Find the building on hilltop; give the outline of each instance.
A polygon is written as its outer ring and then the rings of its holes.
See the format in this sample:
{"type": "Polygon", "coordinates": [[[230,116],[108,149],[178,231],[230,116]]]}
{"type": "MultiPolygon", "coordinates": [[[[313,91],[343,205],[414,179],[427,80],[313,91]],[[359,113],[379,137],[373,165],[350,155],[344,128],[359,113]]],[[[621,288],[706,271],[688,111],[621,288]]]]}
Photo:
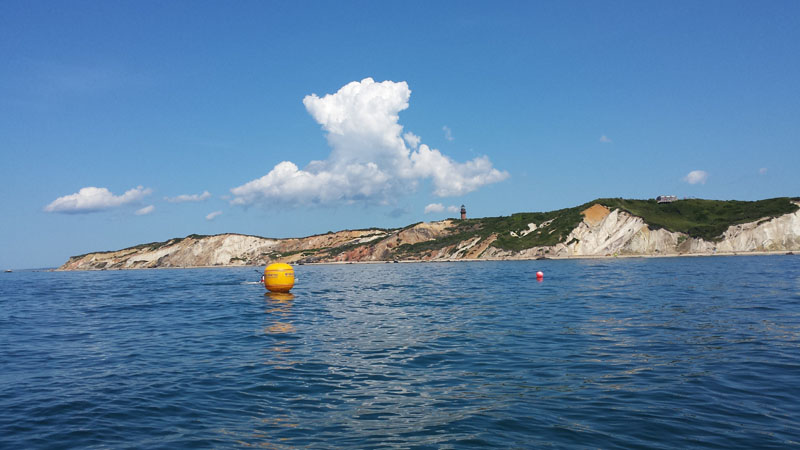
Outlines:
{"type": "Polygon", "coordinates": [[[464,205],[462,203],[460,212],[461,216],[460,215],[461,220],[465,220],[466,218],[466,209],[464,205]]]}
{"type": "Polygon", "coordinates": [[[661,195],[657,197],[656,198],[657,203],[670,203],[674,202],[678,200],[678,196],[668,195],[661,195]]]}

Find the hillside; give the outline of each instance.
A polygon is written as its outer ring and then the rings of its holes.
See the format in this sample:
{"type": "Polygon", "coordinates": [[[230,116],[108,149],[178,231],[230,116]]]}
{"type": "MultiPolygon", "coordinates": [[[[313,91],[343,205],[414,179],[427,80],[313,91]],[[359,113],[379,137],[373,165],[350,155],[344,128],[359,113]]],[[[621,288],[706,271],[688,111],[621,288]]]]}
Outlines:
{"type": "Polygon", "coordinates": [[[398,229],[381,229],[347,230],[302,238],[278,239],[232,234],[209,236],[194,235],[141,245],[116,251],[98,252],[71,257],[59,270],[90,270],[212,266],[263,265],[273,262],[305,263],[359,261],[493,259],[525,259],[547,257],[585,257],[589,256],[701,254],[800,250],[800,199],[784,197],[751,202],[692,199],[660,204],[654,200],[598,199],[576,207],[548,212],[519,213],[509,216],[417,223],[398,229]]]}

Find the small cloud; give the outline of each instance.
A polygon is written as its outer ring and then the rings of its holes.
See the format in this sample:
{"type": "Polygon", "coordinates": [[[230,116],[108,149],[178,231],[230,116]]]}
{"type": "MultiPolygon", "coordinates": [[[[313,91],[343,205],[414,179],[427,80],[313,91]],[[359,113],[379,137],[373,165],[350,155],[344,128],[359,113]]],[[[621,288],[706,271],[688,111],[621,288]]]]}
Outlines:
{"type": "Polygon", "coordinates": [[[684,181],[690,184],[705,184],[708,177],[708,173],[702,170],[693,170],[683,178],[683,182],[684,181]]]}
{"type": "Polygon", "coordinates": [[[418,136],[417,136],[411,132],[406,132],[403,136],[404,139],[411,149],[416,149],[419,145],[422,139],[418,136]]]}
{"type": "Polygon", "coordinates": [[[126,191],[123,195],[117,196],[113,195],[107,188],[87,187],[82,188],[76,193],[58,198],[45,207],[43,211],[71,214],[76,214],[96,212],[105,210],[140,201],[143,198],[151,193],[152,189],[139,187],[126,191]]]}
{"type": "Polygon", "coordinates": [[[444,128],[442,128],[445,134],[445,139],[449,141],[453,141],[454,139],[453,134],[452,136],[452,131],[449,127],[445,126],[442,127],[444,128]]]}
{"type": "Polygon", "coordinates": [[[425,214],[434,213],[438,213],[443,212],[445,208],[444,207],[441,203],[431,203],[425,207],[424,212],[425,214]]]}
{"type": "Polygon", "coordinates": [[[457,213],[461,210],[458,206],[452,205],[446,207],[440,203],[433,203],[426,206],[424,212],[425,214],[434,213],[440,213],[445,211],[453,213],[457,213]]]}
{"type": "Polygon", "coordinates": [[[136,215],[147,215],[153,212],[155,208],[155,206],[154,205],[150,205],[140,209],[135,212],[136,215]]]}
{"type": "Polygon", "coordinates": [[[224,212],[220,211],[214,211],[206,216],[206,220],[210,221],[215,219],[215,218],[219,216],[224,212]]]}
{"type": "Polygon", "coordinates": [[[603,135],[599,138],[599,142],[604,143],[612,143],[612,140],[605,135],[603,135]]]}
{"type": "Polygon", "coordinates": [[[165,197],[164,199],[169,202],[173,203],[192,202],[198,202],[203,201],[211,197],[211,194],[207,191],[205,191],[201,194],[190,194],[192,195],[185,194],[179,195],[175,197],[165,197]]]}
{"type": "Polygon", "coordinates": [[[758,172],[759,172],[760,175],[765,175],[768,171],[768,169],[766,168],[760,168],[758,172]]]}

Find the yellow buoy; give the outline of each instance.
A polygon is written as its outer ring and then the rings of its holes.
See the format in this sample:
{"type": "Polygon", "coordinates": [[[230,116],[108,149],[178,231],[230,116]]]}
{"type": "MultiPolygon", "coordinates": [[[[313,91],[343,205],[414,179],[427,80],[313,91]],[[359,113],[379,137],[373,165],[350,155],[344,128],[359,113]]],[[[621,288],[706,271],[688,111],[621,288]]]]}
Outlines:
{"type": "Polygon", "coordinates": [[[264,282],[266,289],[272,292],[289,292],[293,287],[295,278],[292,266],[284,263],[275,263],[266,267],[264,274],[264,282]]]}

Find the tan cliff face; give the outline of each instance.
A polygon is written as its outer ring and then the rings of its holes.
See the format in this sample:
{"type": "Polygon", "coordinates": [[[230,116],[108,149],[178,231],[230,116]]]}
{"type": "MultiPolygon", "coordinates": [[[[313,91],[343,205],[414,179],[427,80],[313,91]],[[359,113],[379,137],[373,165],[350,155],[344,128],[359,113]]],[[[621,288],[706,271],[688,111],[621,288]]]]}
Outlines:
{"type": "MultiPolygon", "coordinates": [[[[274,262],[297,263],[367,261],[388,261],[400,259],[432,261],[470,259],[529,259],[542,257],[653,256],[800,250],[800,211],[770,219],[765,219],[729,227],[717,243],[693,238],[684,234],[651,228],[643,219],[617,209],[611,210],[598,203],[582,212],[583,219],[562,242],[555,245],[529,248],[518,251],[505,250],[494,246],[497,233],[482,237],[477,233],[447,244],[409,254],[410,245],[436,241],[456,234],[456,222],[451,220],[418,224],[401,229],[389,230],[378,229],[348,230],[303,238],[277,239],[231,234],[201,237],[192,236],[110,252],[92,253],[71,258],[58,270],[94,270],[181,267],[262,265],[274,262]]],[[[526,231],[509,233],[519,238],[547,224],[529,223],[526,231]]]]}

